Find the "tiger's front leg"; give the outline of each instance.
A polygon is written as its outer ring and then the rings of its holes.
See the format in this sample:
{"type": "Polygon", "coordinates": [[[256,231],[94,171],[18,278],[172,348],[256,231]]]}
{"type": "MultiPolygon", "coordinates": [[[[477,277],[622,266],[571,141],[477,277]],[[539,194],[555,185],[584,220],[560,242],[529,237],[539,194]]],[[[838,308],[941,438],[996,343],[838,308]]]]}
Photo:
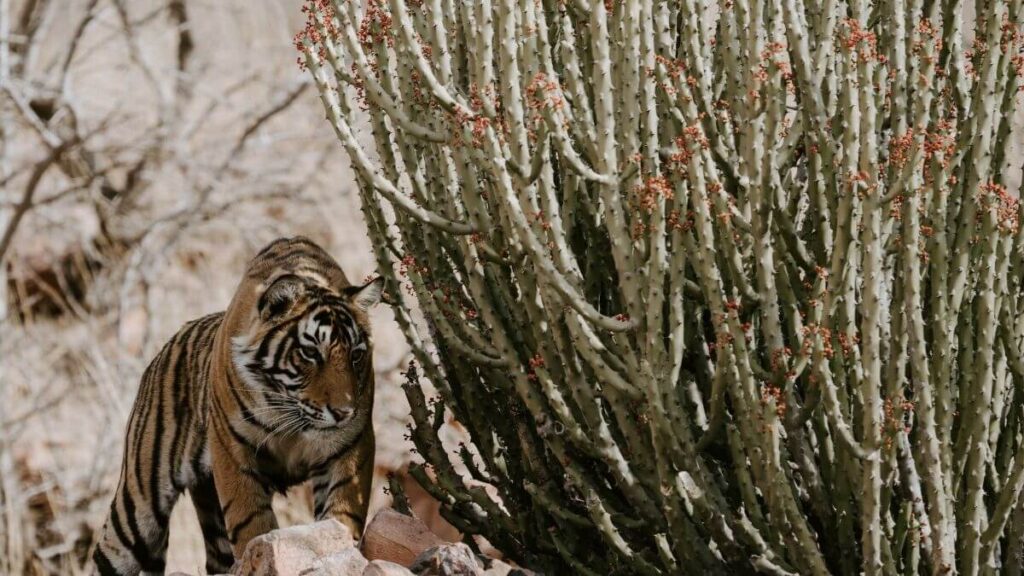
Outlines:
{"type": "Polygon", "coordinates": [[[373,480],[375,443],[373,431],[370,427],[355,445],[331,464],[325,473],[314,477],[313,482],[315,497],[315,515],[317,520],[333,517],[351,529],[354,538],[360,539],[365,525],[373,480]]]}
{"type": "Polygon", "coordinates": [[[240,465],[238,459],[229,450],[214,438],[210,442],[211,447],[214,479],[229,541],[236,561],[241,556],[250,540],[277,528],[277,520],[272,508],[273,491],[258,481],[254,471],[248,467],[244,459],[240,465]]]}

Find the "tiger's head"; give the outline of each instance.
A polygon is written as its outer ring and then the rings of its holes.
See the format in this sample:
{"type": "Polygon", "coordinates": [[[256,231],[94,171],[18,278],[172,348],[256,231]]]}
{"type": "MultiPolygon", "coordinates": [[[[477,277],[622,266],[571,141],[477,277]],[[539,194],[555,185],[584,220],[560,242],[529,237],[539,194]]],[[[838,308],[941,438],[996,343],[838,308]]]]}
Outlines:
{"type": "Polygon", "coordinates": [[[358,416],[365,417],[372,405],[373,389],[372,345],[367,314],[381,299],[383,279],[379,277],[361,286],[336,288],[318,275],[298,272],[284,272],[263,282],[255,304],[249,329],[231,339],[233,365],[247,388],[262,401],[263,405],[252,409],[252,418],[296,431],[327,431],[348,425],[358,416]]]}

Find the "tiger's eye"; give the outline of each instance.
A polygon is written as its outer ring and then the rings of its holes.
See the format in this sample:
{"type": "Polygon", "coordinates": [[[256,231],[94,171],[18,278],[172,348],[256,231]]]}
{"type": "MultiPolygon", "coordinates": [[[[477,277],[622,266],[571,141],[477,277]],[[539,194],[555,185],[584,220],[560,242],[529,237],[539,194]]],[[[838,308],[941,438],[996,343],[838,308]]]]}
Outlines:
{"type": "Polygon", "coordinates": [[[317,363],[319,360],[319,351],[314,348],[308,347],[298,347],[294,353],[296,354],[299,362],[308,364],[313,363],[317,363]]]}
{"type": "Polygon", "coordinates": [[[357,348],[350,352],[350,359],[353,364],[359,364],[365,359],[366,353],[365,349],[361,348],[357,348]]]}

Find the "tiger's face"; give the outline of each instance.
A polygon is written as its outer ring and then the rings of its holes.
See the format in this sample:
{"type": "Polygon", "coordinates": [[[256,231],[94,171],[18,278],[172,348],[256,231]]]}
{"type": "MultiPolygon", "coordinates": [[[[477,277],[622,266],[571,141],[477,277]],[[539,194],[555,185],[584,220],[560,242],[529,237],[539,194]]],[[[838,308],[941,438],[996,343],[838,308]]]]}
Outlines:
{"type": "Polygon", "coordinates": [[[246,417],[283,434],[316,430],[324,431],[347,426],[372,396],[372,345],[365,313],[380,300],[383,281],[378,278],[364,285],[336,290],[308,277],[286,274],[272,280],[259,297],[255,318],[247,334],[237,336],[232,340],[234,365],[245,384],[262,402],[262,406],[252,408],[246,417]]]}

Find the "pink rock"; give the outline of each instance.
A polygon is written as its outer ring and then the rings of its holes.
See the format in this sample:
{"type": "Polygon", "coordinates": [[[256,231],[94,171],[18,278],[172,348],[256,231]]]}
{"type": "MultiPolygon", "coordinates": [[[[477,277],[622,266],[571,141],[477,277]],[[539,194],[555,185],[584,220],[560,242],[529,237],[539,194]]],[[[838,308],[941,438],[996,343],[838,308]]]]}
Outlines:
{"type": "Polygon", "coordinates": [[[336,520],[330,519],[320,522],[276,530],[252,540],[247,546],[235,572],[236,576],[297,576],[310,573],[321,560],[354,548],[355,540],[348,528],[336,520]]]}
{"type": "Polygon", "coordinates": [[[419,576],[483,576],[483,566],[469,547],[463,543],[455,543],[438,546],[427,550],[418,556],[410,567],[413,572],[419,576]]]}
{"type": "Polygon", "coordinates": [[[341,552],[333,554],[319,560],[307,571],[302,572],[302,576],[361,576],[369,564],[356,547],[351,547],[341,552]]]}
{"type": "Polygon", "coordinates": [[[486,568],[483,573],[483,576],[535,576],[534,572],[517,567],[500,560],[494,559],[486,559],[484,563],[486,568]]]}
{"type": "Polygon", "coordinates": [[[362,576],[414,576],[412,572],[403,566],[395,563],[384,560],[375,560],[370,562],[362,574],[362,576]]]}
{"type": "Polygon", "coordinates": [[[427,549],[441,545],[445,542],[430,531],[424,523],[417,519],[400,513],[386,507],[378,512],[365,530],[361,544],[363,554],[369,560],[384,560],[405,566],[411,564],[417,556],[427,549]]]}

